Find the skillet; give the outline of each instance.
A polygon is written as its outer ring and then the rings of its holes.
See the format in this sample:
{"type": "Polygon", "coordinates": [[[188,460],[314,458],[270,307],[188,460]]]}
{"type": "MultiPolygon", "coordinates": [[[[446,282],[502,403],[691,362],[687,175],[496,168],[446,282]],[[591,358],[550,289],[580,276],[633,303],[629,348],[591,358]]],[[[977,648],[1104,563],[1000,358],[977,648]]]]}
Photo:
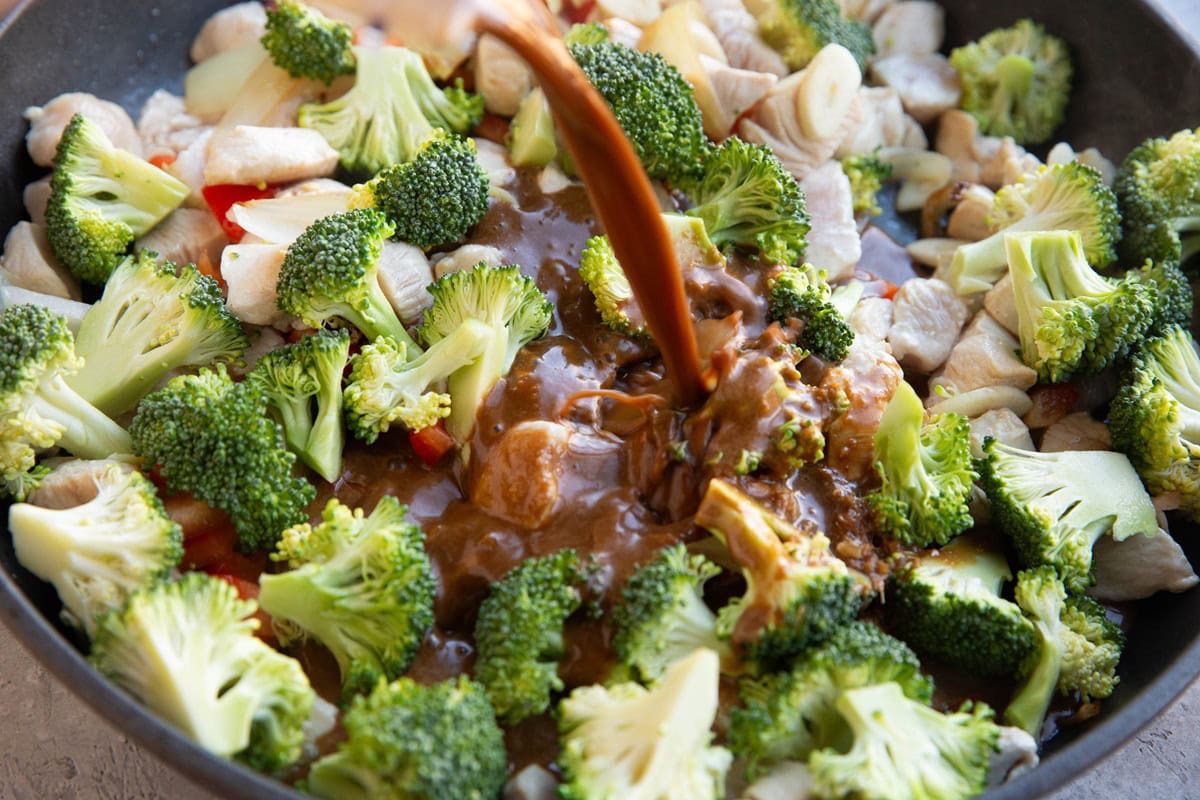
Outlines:
{"type": "MultiPolygon", "coordinates": [[[[191,39],[222,0],[191,0],[179,3],[143,0],[26,0],[0,27],[0,232],[24,217],[20,190],[41,174],[24,153],[22,109],[66,91],[87,91],[123,104],[135,117],[143,101],[160,86],[180,93],[191,39]]],[[[1080,149],[1094,145],[1116,161],[1143,138],[1200,125],[1200,48],[1145,0],[1006,0],[940,0],[947,10],[947,43],[959,44],[1029,14],[1072,45],[1077,78],[1067,122],[1056,136],[1080,149]]],[[[1136,618],[1119,670],[1121,685],[1095,721],[1063,731],[1046,746],[1041,767],[986,795],[986,800],[1022,800],[1049,794],[1123,743],[1158,715],[1200,672],[1200,590],[1178,595],[1159,595],[1136,605],[1136,618]]],[[[53,589],[25,572],[16,562],[10,537],[0,535],[0,618],[47,669],[105,718],[214,795],[232,800],[296,800],[302,796],[265,776],[213,756],[183,737],[93,671],[82,656],[84,641],[58,621],[59,605],[53,589]]],[[[1175,519],[1172,527],[1192,562],[1200,565],[1200,530],[1175,519]]]]}

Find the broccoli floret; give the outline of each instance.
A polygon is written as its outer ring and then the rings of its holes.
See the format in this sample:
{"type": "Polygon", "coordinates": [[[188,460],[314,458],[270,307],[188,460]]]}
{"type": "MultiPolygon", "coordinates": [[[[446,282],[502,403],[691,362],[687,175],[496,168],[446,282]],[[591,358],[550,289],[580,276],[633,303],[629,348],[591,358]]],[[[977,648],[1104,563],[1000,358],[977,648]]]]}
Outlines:
{"type": "Polygon", "coordinates": [[[267,9],[266,31],[261,41],[275,65],[286,71],[293,77],[319,80],[328,85],[337,77],[355,72],[355,56],[351,48],[353,35],[349,25],[330,19],[318,11],[296,0],[277,0],[273,7],[267,9]]]}
{"type": "Polygon", "coordinates": [[[1159,264],[1181,265],[1200,250],[1200,130],[1184,130],[1174,133],[1169,139],[1151,138],[1132,150],[1118,170],[1114,186],[1122,214],[1124,235],[1122,252],[1131,263],[1139,263],[1149,258],[1159,264]]]}
{"type": "Polygon", "coordinates": [[[850,182],[853,201],[853,209],[855,213],[863,213],[875,216],[881,214],[877,196],[883,184],[892,177],[893,167],[891,163],[883,160],[875,153],[848,156],[841,161],[842,168],[850,182]]]}
{"type": "Polygon", "coordinates": [[[1016,601],[1033,622],[1037,635],[1037,647],[1023,663],[1024,680],[1005,712],[1006,721],[1037,737],[1055,689],[1064,694],[1078,692],[1085,702],[1110,696],[1118,681],[1116,670],[1124,643],[1124,637],[1119,627],[1108,619],[1102,607],[1092,599],[1084,597],[1068,597],[1066,587],[1051,566],[1019,573],[1016,587],[1016,601]]]}
{"type": "Polygon", "coordinates": [[[966,703],[957,711],[944,714],[906,695],[897,683],[887,683],[845,691],[837,699],[834,706],[851,731],[853,744],[845,751],[830,747],[813,753],[808,763],[814,781],[814,795],[823,798],[871,797],[881,800],[904,800],[918,797],[933,800],[965,800],[985,790],[989,764],[1001,730],[992,720],[993,712],[985,703],[966,703]]]}
{"type": "Polygon", "coordinates": [[[565,45],[592,45],[604,43],[610,40],[608,30],[600,22],[573,24],[563,37],[565,45]]]}
{"type": "Polygon", "coordinates": [[[1142,267],[1128,271],[1127,275],[1152,289],[1156,295],[1155,310],[1155,319],[1148,332],[1152,336],[1165,335],[1176,326],[1187,328],[1191,325],[1194,301],[1192,288],[1187,276],[1178,265],[1171,263],[1155,263],[1148,260],[1142,267]]]}
{"type": "Polygon", "coordinates": [[[658,683],[648,690],[635,683],[586,687],[575,690],[559,707],[561,754],[558,760],[565,777],[558,793],[563,800],[614,800],[636,797],[653,798],[678,797],[693,800],[716,800],[724,796],[725,775],[731,763],[731,754],[723,748],[711,745],[711,727],[718,709],[719,657],[711,650],[699,649],[671,665],[658,683]]]}
{"type": "Polygon", "coordinates": [[[1013,543],[1023,567],[1053,566],[1071,591],[1084,591],[1092,582],[1092,548],[1097,538],[1109,532],[1117,542],[1137,534],[1152,535],[1158,531],[1155,508],[1128,459],[1120,453],[1104,451],[1078,451],[1045,453],[1023,450],[987,438],[984,445],[985,456],[979,468],[994,520],[1013,543]]]}
{"type": "Polygon", "coordinates": [[[1019,144],[1039,144],[1048,140],[1063,119],[1070,94],[1073,70],[1067,46],[1061,39],[1046,32],[1042,25],[1023,18],[1009,28],[994,30],[977,41],[953,50],[950,56],[951,65],[959,72],[963,90],[960,106],[978,120],[982,131],[993,136],[1010,136],[1019,144]]]}
{"type": "Polygon", "coordinates": [[[701,114],[694,98],[694,88],[658,53],[643,53],[616,43],[605,42],[597,44],[581,44],[570,47],[571,54],[610,107],[649,176],[674,183],[680,183],[702,176],[704,158],[711,146],[704,132],[701,114]]]}
{"type": "Polygon", "coordinates": [[[382,679],[396,679],[408,669],[425,634],[432,623],[436,583],[420,529],[406,520],[407,508],[390,496],[383,496],[368,517],[332,498],[323,510],[321,523],[314,527],[306,522],[285,530],[271,559],[288,564],[289,572],[261,575],[259,603],[274,619],[284,644],[311,637],[328,647],[339,665],[344,697],[369,691],[382,679]]]}
{"type": "Polygon", "coordinates": [[[75,114],[64,130],[58,144],[46,210],[47,237],[58,260],[80,279],[97,284],[105,282],[135,239],[146,233],[182,203],[190,191],[189,187],[167,173],[133,154],[115,147],[100,127],[79,114],[75,114]]]}
{"type": "Polygon", "coordinates": [[[555,308],[531,279],[522,276],[518,266],[495,268],[480,263],[474,269],[449,273],[428,288],[433,297],[433,304],[426,312],[420,328],[420,336],[430,347],[455,333],[467,319],[479,320],[490,328],[489,344],[483,355],[450,374],[446,387],[452,400],[450,413],[446,418],[446,428],[460,443],[466,440],[474,426],[476,413],[499,378],[508,372],[522,346],[545,333],[555,308]]]}
{"type": "Polygon", "coordinates": [[[342,384],[343,373],[349,360],[350,334],[344,329],[337,331],[323,330],[265,354],[256,363],[249,377],[258,384],[267,398],[272,413],[283,427],[284,439],[289,449],[328,482],[334,482],[340,474],[344,441],[342,422],[343,389],[342,384]]]}
{"type": "Polygon", "coordinates": [[[489,178],[478,159],[473,140],[445,133],[436,133],[425,142],[412,160],[387,167],[369,182],[356,188],[355,207],[375,207],[384,214],[395,229],[393,235],[397,239],[425,249],[447,246],[460,241],[483,216],[488,206],[489,178]]]}
{"type": "Polygon", "coordinates": [[[1084,254],[1088,262],[1099,269],[1115,261],[1117,244],[1121,234],[1115,194],[1105,184],[1099,172],[1089,166],[1073,162],[1045,167],[1027,175],[1018,183],[1006,186],[997,193],[988,221],[997,232],[980,241],[960,246],[955,252],[945,278],[961,296],[989,290],[1007,272],[1006,234],[1035,231],[1074,230],[1081,235],[1084,254]]]}
{"type": "Polygon", "coordinates": [[[638,570],[629,580],[623,590],[620,603],[613,612],[613,646],[623,666],[640,682],[649,683],[657,680],[670,664],[701,646],[720,654],[727,673],[735,667],[732,649],[716,635],[716,617],[703,601],[704,583],[721,572],[719,568],[700,555],[690,556],[685,546],[680,544],[662,550],[655,560],[638,570]]]}
{"type": "Polygon", "coordinates": [[[866,22],[843,17],[841,7],[836,0],[778,0],[777,3],[763,4],[764,11],[758,17],[759,31],[764,41],[780,53],[790,70],[798,70],[807,65],[821,49],[830,44],[840,44],[853,55],[861,70],[865,70],[868,58],[876,52],[871,28],[866,22]]]}
{"type": "Polygon", "coordinates": [[[210,506],[228,511],[238,534],[239,548],[245,552],[273,548],[282,530],[306,520],[305,506],[315,497],[315,490],[306,480],[292,475],[295,456],[286,449],[281,427],[268,417],[266,395],[256,382],[235,383],[220,364],[214,370],[202,369],[199,374],[179,376],[141,402],[130,428],[134,451],[159,470],[171,491],[187,491],[210,506]]]}
{"type": "Polygon", "coordinates": [[[381,798],[437,800],[485,800],[498,797],[505,780],[507,760],[503,735],[484,690],[464,676],[426,686],[407,678],[379,684],[370,695],[357,697],[343,719],[348,738],[335,752],[315,762],[308,776],[307,792],[327,800],[377,800],[381,798]]]}
{"type": "Polygon", "coordinates": [[[805,761],[814,750],[837,745],[848,739],[848,729],[834,708],[838,695],[845,690],[891,682],[900,685],[907,696],[924,703],[931,701],[933,682],[921,673],[918,658],[906,644],[888,635],[871,623],[856,621],[838,629],[828,641],[803,656],[789,670],[740,682],[741,707],[733,708],[729,736],[732,752],[747,763],[747,773],[753,779],[784,760],[805,761]]]}
{"type": "Polygon", "coordinates": [[[138,472],[111,463],[95,476],[96,497],[75,507],[55,509],[20,503],[9,508],[9,526],[17,559],[26,569],[54,586],[70,620],[92,635],[98,617],[122,607],[130,595],[167,577],[182,557],[182,530],[167,515],[152,483],[138,472]]]}
{"type": "Polygon", "coordinates": [[[158,264],[156,255],[144,251],[118,265],[106,283],[102,297],[84,316],[77,335],[76,354],[85,360],[81,369],[67,381],[76,391],[106,413],[115,415],[129,410],[169,372],[182,367],[202,367],[218,361],[237,363],[249,343],[237,319],[229,311],[219,284],[190,265],[179,268],[169,262],[158,264]]]}
{"type": "Polygon", "coordinates": [[[6,308],[0,316],[0,469],[5,483],[20,493],[29,490],[37,479],[35,473],[36,450],[58,445],[80,458],[103,459],[115,453],[131,453],[132,446],[127,432],[67,385],[66,379],[80,367],[81,361],[74,353],[74,339],[65,319],[41,306],[18,305],[6,308]]]}
{"type": "Polygon", "coordinates": [[[1166,305],[1158,289],[1129,276],[1119,280],[1101,277],[1087,263],[1079,234],[1071,230],[1007,235],[1008,259],[1018,320],[1021,360],[1038,371],[1039,379],[1057,383],[1078,372],[1097,373],[1123,358],[1144,339],[1166,305]]]}
{"type": "Polygon", "coordinates": [[[907,382],[901,381],[883,413],[874,440],[875,465],[881,479],[881,487],[866,497],[879,527],[904,543],[921,547],[944,545],[973,524],[969,503],[973,483],[978,477],[972,465],[969,422],[965,416],[951,413],[935,415],[925,424],[922,400],[907,382]]]}
{"type": "Polygon", "coordinates": [[[565,654],[563,629],[566,619],[579,608],[582,600],[581,589],[586,577],[574,550],[563,550],[553,555],[525,560],[494,585],[480,607],[475,630],[476,652],[475,677],[486,690],[500,720],[511,725],[549,708],[551,694],[562,689],[564,684],[557,674],[558,662],[565,654]]]}
{"type": "Polygon", "coordinates": [[[822,273],[808,263],[800,267],[788,267],[771,280],[768,308],[770,318],[784,325],[791,319],[804,323],[797,342],[801,347],[827,361],[839,361],[845,357],[854,339],[854,332],[840,311],[830,302],[832,293],[822,273]]]}
{"type": "Polygon", "coordinates": [[[385,241],[395,230],[384,214],[372,209],[357,209],[320,219],[311,225],[289,246],[279,273],[276,302],[279,309],[302,320],[313,327],[319,327],[331,318],[342,318],[354,325],[370,339],[388,336],[419,353],[419,349],[408,334],[378,282],[378,261],[385,241]]]}
{"type": "Polygon", "coordinates": [[[419,54],[404,48],[386,46],[381,48],[354,48],[357,70],[354,86],[344,95],[324,105],[306,104],[299,109],[299,126],[318,131],[339,154],[342,166],[355,174],[374,174],[388,166],[413,160],[439,127],[462,135],[478,125],[483,109],[482,97],[464,92],[460,86],[440,89],[430,76],[419,54]]]}
{"type": "Polygon", "coordinates": [[[820,533],[809,535],[793,528],[724,481],[712,479],[696,513],[696,524],[708,530],[728,547],[731,556],[741,569],[747,583],[746,593],[719,610],[717,632],[742,650],[747,661],[766,666],[785,662],[807,648],[825,640],[839,627],[855,619],[862,604],[862,588],[839,558],[832,552],[829,539],[820,533]]]}
{"type": "Polygon", "coordinates": [[[300,758],[304,735],[302,728],[313,707],[315,695],[299,662],[276,651],[253,634],[260,624],[253,616],[258,606],[251,600],[241,600],[232,584],[194,571],[171,583],[162,583],[134,594],[123,609],[100,619],[90,659],[99,670],[198,744],[222,757],[234,757],[258,770],[276,771],[300,758]]]}
{"type": "Polygon", "coordinates": [[[545,167],[557,157],[559,149],[554,120],[543,91],[539,86],[525,96],[511,122],[506,141],[513,166],[545,167]]]}
{"type": "Polygon", "coordinates": [[[736,137],[729,137],[705,159],[703,175],[683,187],[695,206],[685,213],[702,219],[712,241],[720,248],[734,246],[756,248],[764,259],[787,265],[794,264],[803,257],[807,244],[805,239],[810,227],[803,194],[795,179],[767,147],[744,142],[736,137]]]}
{"type": "Polygon", "coordinates": [[[922,653],[934,656],[975,675],[1010,678],[1016,676],[1023,661],[1035,648],[1035,632],[1018,607],[1000,596],[1004,583],[1013,577],[1004,555],[987,551],[964,536],[939,552],[920,555],[889,576],[885,607],[888,624],[895,633],[922,653]]]}

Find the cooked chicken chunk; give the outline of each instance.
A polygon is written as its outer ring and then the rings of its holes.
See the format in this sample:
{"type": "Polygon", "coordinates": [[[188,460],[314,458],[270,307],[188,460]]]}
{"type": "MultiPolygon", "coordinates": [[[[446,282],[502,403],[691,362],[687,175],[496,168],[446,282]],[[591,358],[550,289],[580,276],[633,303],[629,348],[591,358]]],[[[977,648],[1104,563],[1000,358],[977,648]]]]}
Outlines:
{"type": "Polygon", "coordinates": [[[826,460],[829,465],[841,471],[851,480],[859,480],[872,472],[874,461],[874,439],[883,411],[903,376],[902,370],[894,358],[882,347],[856,341],[843,361],[827,370],[819,386],[827,390],[840,390],[848,402],[847,411],[833,420],[826,432],[826,460]]]}
{"type": "Polygon", "coordinates": [[[205,175],[208,147],[213,134],[212,129],[207,129],[194,141],[180,152],[175,160],[166,166],[166,171],[187,185],[192,190],[184,202],[184,206],[204,209],[207,207],[201,192],[205,184],[205,175]]]}
{"type": "Polygon", "coordinates": [[[698,59],[705,70],[712,89],[715,105],[711,112],[718,116],[714,119],[706,119],[706,127],[720,132],[722,137],[731,133],[738,119],[768,94],[779,80],[774,74],[735,68],[702,54],[698,59]]]}
{"type": "Polygon", "coordinates": [[[878,57],[884,58],[896,54],[924,55],[937,53],[941,46],[945,30],[945,11],[939,3],[926,0],[902,0],[891,5],[880,14],[873,27],[873,33],[878,57]]]}
{"type": "Polygon", "coordinates": [[[1096,582],[1087,592],[1101,601],[1120,602],[1146,598],[1160,591],[1177,593],[1190,589],[1200,582],[1181,547],[1167,532],[1161,530],[1151,535],[1135,535],[1119,542],[1108,536],[1100,537],[1093,550],[1093,570],[1096,582]]]}
{"type": "Polygon", "coordinates": [[[946,110],[956,107],[961,95],[961,86],[958,74],[945,57],[937,53],[927,54],[896,54],[874,61],[871,66],[871,72],[878,82],[895,90],[899,96],[905,111],[920,124],[928,124],[946,110]]]}
{"type": "Polygon", "coordinates": [[[602,22],[608,33],[610,42],[636,49],[642,35],[642,29],[630,21],[616,17],[610,17],[602,22]]]}
{"type": "Polygon", "coordinates": [[[532,72],[526,63],[515,51],[489,33],[479,39],[474,56],[475,90],[483,95],[486,109],[492,113],[510,117],[516,114],[522,100],[534,86],[532,72]]]}
{"type": "Polygon", "coordinates": [[[472,244],[467,244],[447,253],[435,255],[431,261],[436,278],[440,278],[449,273],[472,269],[477,265],[482,263],[490,267],[500,267],[506,263],[503,255],[499,249],[491,246],[472,244]]]}
{"type": "Polygon", "coordinates": [[[205,22],[193,43],[190,52],[192,60],[198,63],[220,53],[258,41],[265,34],[266,14],[261,2],[243,2],[218,11],[205,22]]]}
{"type": "Polygon", "coordinates": [[[28,184],[23,191],[23,203],[31,222],[44,226],[46,206],[50,195],[50,175],[28,184]]]}
{"type": "Polygon", "coordinates": [[[206,263],[215,265],[220,262],[223,248],[228,244],[224,231],[211,212],[204,209],[178,208],[148,233],[135,242],[136,248],[154,251],[163,259],[179,264],[195,264],[206,263]]]}
{"type": "Polygon", "coordinates": [[[1042,164],[1036,157],[1022,148],[1010,137],[1004,137],[992,157],[980,163],[980,181],[989,187],[998,188],[1018,182],[1027,174],[1035,171],[1042,164]]]}
{"type": "Polygon", "coordinates": [[[948,284],[935,278],[927,279],[916,278],[903,283],[893,300],[894,320],[888,336],[893,355],[905,368],[928,374],[945,362],[958,338],[959,333],[968,317],[967,306],[948,284]]]}
{"type": "MultiPolygon", "coordinates": [[[[1036,449],[1027,427],[1018,415],[1008,408],[991,409],[980,416],[970,420],[970,437],[972,453],[977,459],[983,456],[983,444],[985,439],[990,437],[1005,445],[1031,451],[1036,449]]],[[[936,413],[942,411],[935,406],[936,413]]]]}
{"type": "Polygon", "coordinates": [[[98,492],[97,480],[104,472],[114,465],[123,470],[133,470],[132,465],[111,459],[93,460],[69,459],[58,463],[30,495],[27,501],[41,507],[51,509],[67,509],[87,503],[96,497],[98,492]]]}
{"type": "Polygon", "coordinates": [[[1047,155],[1046,164],[1052,166],[1058,164],[1075,161],[1092,167],[1100,173],[1106,185],[1112,186],[1116,173],[1116,166],[1097,149],[1093,147],[1076,153],[1068,142],[1060,142],[1051,149],[1047,155]]]}
{"type": "Polygon", "coordinates": [[[259,325],[285,325],[289,318],[276,307],[276,290],[280,269],[287,249],[287,245],[269,244],[243,244],[226,246],[221,257],[221,274],[227,285],[227,300],[230,311],[243,322],[259,325]]]}
{"type": "Polygon", "coordinates": [[[306,129],[262,127],[238,125],[227,132],[214,135],[208,146],[208,159],[204,171],[205,184],[254,184],[283,183],[331,175],[337,166],[339,155],[318,132],[306,129]]]}
{"type": "Polygon", "coordinates": [[[861,242],[854,216],[852,195],[849,181],[838,162],[830,162],[810,174],[801,181],[801,187],[805,194],[812,227],[809,233],[806,260],[818,268],[826,270],[828,281],[836,281],[850,276],[862,253],[861,242]]]}
{"type": "Polygon", "coordinates": [[[1037,739],[1018,727],[1002,726],[995,747],[995,751],[990,759],[987,782],[988,787],[998,786],[1037,766],[1039,762],[1037,739]]]}
{"type": "Polygon", "coordinates": [[[428,260],[421,249],[405,243],[388,241],[382,249],[377,270],[380,286],[396,314],[406,324],[415,324],[420,318],[425,309],[432,305],[432,296],[425,290],[433,281],[433,273],[428,260]]]}
{"type": "Polygon", "coordinates": [[[200,119],[187,113],[182,98],[160,89],[154,92],[143,106],[137,125],[146,158],[161,155],[173,157],[197,140],[208,129],[200,119]]]}
{"type": "Polygon", "coordinates": [[[1110,431],[1104,423],[1095,419],[1088,412],[1077,412],[1068,415],[1051,424],[1044,432],[1040,448],[1042,452],[1087,451],[1104,451],[1112,449],[1110,431]]]}
{"type": "Polygon", "coordinates": [[[9,232],[5,240],[3,253],[0,257],[0,270],[9,285],[40,293],[73,300],[81,300],[80,282],[64,267],[57,260],[46,236],[45,228],[41,225],[23,221],[17,223],[9,232]]]}
{"type": "Polygon", "coordinates": [[[716,35],[725,52],[731,67],[776,75],[780,77],[786,76],[789,72],[780,55],[762,40],[758,32],[758,25],[754,17],[739,0],[702,0],[702,6],[710,27],[716,35]]]}
{"type": "Polygon", "coordinates": [[[971,184],[960,193],[959,201],[947,219],[947,235],[952,238],[969,241],[978,241],[990,235],[992,231],[987,219],[991,212],[995,195],[990,189],[979,184],[971,184]]]}
{"type": "Polygon", "coordinates": [[[471,502],[493,515],[529,530],[538,528],[552,516],[559,502],[559,481],[562,476],[571,436],[570,430],[564,425],[543,420],[520,423],[506,432],[482,461],[481,470],[471,490],[471,502]]]}
{"type": "Polygon", "coordinates": [[[644,26],[654,21],[662,12],[663,0],[598,0],[595,5],[595,12],[601,20],[616,16],[640,26],[644,26]]]}
{"type": "Polygon", "coordinates": [[[952,391],[963,392],[990,386],[1010,386],[1025,391],[1036,383],[1036,372],[1021,361],[1017,356],[1018,341],[985,312],[980,312],[964,332],[962,337],[954,347],[940,372],[931,382],[931,386],[944,386],[952,391]]]}
{"type": "Polygon", "coordinates": [[[839,160],[853,154],[869,153],[881,147],[912,147],[924,149],[926,143],[919,125],[909,118],[904,111],[899,94],[894,89],[887,87],[861,87],[858,93],[861,115],[837,149],[835,155],[839,160]],[[910,142],[910,123],[915,127],[919,138],[910,142]]]}
{"type": "Polygon", "coordinates": [[[877,346],[883,345],[893,323],[894,313],[892,301],[881,297],[869,297],[861,300],[850,315],[848,321],[851,328],[855,331],[856,339],[877,346]]]}
{"type": "Polygon", "coordinates": [[[30,129],[26,135],[26,145],[31,158],[37,166],[51,167],[58,143],[64,129],[76,113],[82,114],[102,129],[115,146],[141,156],[142,150],[141,140],[131,118],[121,106],[86,93],[66,93],[56,97],[42,107],[33,106],[24,110],[24,118],[30,122],[30,129]]]}

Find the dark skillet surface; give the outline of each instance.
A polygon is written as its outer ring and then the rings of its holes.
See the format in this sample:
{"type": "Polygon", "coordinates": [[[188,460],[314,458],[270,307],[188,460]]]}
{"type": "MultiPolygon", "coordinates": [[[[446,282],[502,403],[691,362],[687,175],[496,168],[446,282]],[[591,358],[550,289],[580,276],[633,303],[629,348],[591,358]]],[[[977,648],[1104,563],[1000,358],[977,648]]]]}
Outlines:
{"type": "MultiPolygon", "coordinates": [[[[22,109],[66,91],[87,91],[121,103],[135,116],[145,98],[159,86],[178,92],[192,36],[221,0],[168,3],[157,0],[43,0],[29,4],[0,30],[0,232],[24,217],[21,188],[41,174],[24,153],[22,109]]],[[[947,42],[961,43],[1028,13],[1072,44],[1077,83],[1066,125],[1057,137],[1079,147],[1096,146],[1116,161],[1142,138],[1200,124],[1200,57],[1156,12],[1139,2],[1074,0],[1046,3],[1035,0],[943,0],[948,16],[947,42]]],[[[1177,596],[1159,596],[1138,604],[1135,624],[1120,665],[1121,685],[1095,722],[1062,733],[1048,746],[1042,766],[985,797],[989,800],[1015,800],[1048,794],[1132,736],[1172,701],[1200,671],[1200,590],[1177,596]]],[[[9,537],[0,537],[0,617],[40,661],[96,711],[189,777],[225,799],[292,800],[301,796],[261,775],[213,757],[169,728],[95,673],[80,654],[78,638],[57,622],[58,603],[53,590],[18,567],[9,537]]],[[[1193,563],[1200,563],[1200,540],[1194,527],[1176,523],[1176,531],[1193,563]]]]}

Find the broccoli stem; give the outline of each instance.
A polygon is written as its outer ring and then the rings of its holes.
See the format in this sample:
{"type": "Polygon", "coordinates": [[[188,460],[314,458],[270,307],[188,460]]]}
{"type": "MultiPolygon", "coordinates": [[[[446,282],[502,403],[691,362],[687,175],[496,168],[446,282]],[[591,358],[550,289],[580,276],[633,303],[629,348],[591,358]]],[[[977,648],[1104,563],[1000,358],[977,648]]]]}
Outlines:
{"type": "Polygon", "coordinates": [[[357,308],[347,307],[342,315],[365,334],[371,341],[383,336],[388,336],[406,347],[414,358],[423,351],[408,333],[402,322],[397,317],[384,293],[377,283],[373,283],[368,291],[365,305],[357,308]]]}
{"type": "Polygon", "coordinates": [[[1005,712],[1005,720],[1037,738],[1057,685],[1063,664],[1063,651],[1058,637],[1043,621],[1034,621],[1041,640],[1034,669],[1021,685],[1005,712]]]}
{"type": "Polygon", "coordinates": [[[40,390],[31,400],[32,411],[62,426],[63,432],[57,444],[77,457],[87,459],[103,459],[117,453],[132,453],[132,442],[127,432],[68,386],[62,376],[54,376],[43,383],[40,390]]]}

